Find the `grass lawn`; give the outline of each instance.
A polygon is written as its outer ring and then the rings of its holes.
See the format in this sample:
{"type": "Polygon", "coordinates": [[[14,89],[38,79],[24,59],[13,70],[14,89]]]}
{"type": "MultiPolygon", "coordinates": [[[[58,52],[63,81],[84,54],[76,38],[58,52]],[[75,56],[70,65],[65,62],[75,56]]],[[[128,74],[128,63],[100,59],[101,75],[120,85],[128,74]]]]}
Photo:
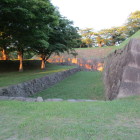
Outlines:
{"type": "Polygon", "coordinates": [[[49,98],[54,98],[71,99],[94,99],[92,100],[99,99],[104,99],[104,87],[102,77],[102,73],[100,72],[89,72],[81,71],[65,79],[59,83],[58,83],[52,87],[39,93],[35,95],[35,97],[40,96],[42,96],[44,99],[49,98]]]}
{"type": "Polygon", "coordinates": [[[44,102],[40,103],[36,102],[32,103],[31,102],[9,101],[0,101],[0,140],[139,140],[140,132],[140,96],[133,97],[129,97],[129,98],[112,101],[82,102],[44,102]]]}
{"type": "MultiPolygon", "coordinates": [[[[82,58],[86,59],[84,58],[89,59],[98,59],[106,57],[113,49],[114,51],[114,46],[110,46],[106,47],[99,47],[85,48],[78,48],[74,50],[79,54],[75,57],[80,58],[82,58]]],[[[75,58],[74,56],[66,53],[60,55],[64,58],[75,58]]],[[[49,57],[53,59],[53,58],[57,56],[53,55],[55,56],[51,55],[53,56],[49,57]]],[[[116,48],[119,46],[115,47],[116,48]]]]}
{"type": "Polygon", "coordinates": [[[37,78],[43,77],[43,76],[54,73],[70,69],[76,67],[74,66],[62,66],[50,64],[47,64],[46,69],[47,70],[34,69],[36,70],[27,70],[23,72],[6,72],[0,73],[0,87],[7,86],[20,83],[23,82],[37,78]]]}

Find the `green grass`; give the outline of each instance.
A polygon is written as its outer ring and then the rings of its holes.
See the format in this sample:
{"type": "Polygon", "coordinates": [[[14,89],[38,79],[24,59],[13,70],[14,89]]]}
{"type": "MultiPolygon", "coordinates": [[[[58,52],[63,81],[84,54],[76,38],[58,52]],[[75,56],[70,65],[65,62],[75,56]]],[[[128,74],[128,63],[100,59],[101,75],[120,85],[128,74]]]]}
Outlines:
{"type": "Polygon", "coordinates": [[[71,99],[94,99],[92,100],[100,99],[104,99],[104,87],[102,77],[102,73],[100,72],[87,72],[81,71],[83,72],[79,72],[65,79],[59,83],[50,88],[39,93],[35,95],[35,97],[40,96],[42,96],[44,99],[49,98],[54,98],[71,99]]]}
{"type": "MultiPolygon", "coordinates": [[[[0,101],[0,140],[139,140],[140,132],[140,96],[134,96],[126,98],[112,101],[81,102],[44,102],[40,103],[36,102],[32,103],[33,102],[7,101],[0,101]]],[[[79,72],[64,80],[52,87],[40,93],[35,96],[41,96],[44,98],[81,99],[104,99],[104,88],[101,77],[102,73],[98,72],[79,72]]],[[[25,71],[22,73],[17,72],[1,73],[0,76],[0,86],[5,86],[22,82],[41,77],[48,74],[61,71],[68,69],[73,67],[67,67],[60,66],[48,65],[47,70],[45,71],[38,70],[30,71],[25,71]]],[[[114,50],[122,46],[112,47],[114,50]]]]}
{"type": "Polygon", "coordinates": [[[121,48],[122,48],[126,45],[127,45],[130,40],[130,39],[135,38],[140,38],[140,30],[138,31],[133,35],[124,41],[118,46],[121,48]]]}
{"type": "Polygon", "coordinates": [[[135,97],[131,97],[126,99],[117,100],[113,101],[81,102],[48,102],[40,103],[34,102],[34,103],[14,101],[0,101],[0,140],[139,140],[140,132],[140,95],[135,97]]]}
{"type": "MultiPolygon", "coordinates": [[[[130,39],[135,38],[140,38],[140,30],[138,31],[133,35],[124,41],[118,46],[108,46],[112,48],[112,49],[106,56],[105,54],[105,58],[110,54],[116,50],[121,49],[122,49],[129,43],[130,39]]],[[[107,46],[106,48],[108,48],[107,46]]]]}
{"type": "Polygon", "coordinates": [[[100,52],[102,50],[104,50],[105,53],[103,54],[105,55],[96,55],[98,56],[95,55],[96,58],[100,58],[102,56],[107,57],[108,55],[109,54],[116,50],[121,49],[124,47],[126,46],[124,45],[127,45],[129,43],[130,39],[135,38],[140,38],[140,30],[138,31],[130,37],[124,41],[118,46],[108,46],[100,48],[101,47],[87,48],[79,48],[75,49],[76,51],[81,50],[85,51],[88,50],[93,50],[97,51],[97,53],[98,54],[98,52],[100,52]],[[111,50],[107,51],[107,53],[105,52],[108,48],[109,49],[111,50]]]}
{"type": "Polygon", "coordinates": [[[126,45],[127,45],[130,40],[130,39],[135,38],[140,38],[140,30],[137,31],[137,32],[127,39],[122,42],[119,46],[108,46],[100,48],[101,47],[87,48],[78,48],[74,50],[83,50],[92,49],[99,50],[103,48],[112,48],[114,50],[122,48],[126,45]]]}
{"type": "Polygon", "coordinates": [[[16,84],[30,80],[37,78],[43,77],[43,76],[54,73],[66,70],[73,68],[75,67],[73,66],[62,66],[50,64],[47,64],[46,69],[47,70],[41,70],[37,69],[33,70],[27,70],[23,72],[6,72],[0,73],[0,87],[12,85],[16,84]]]}

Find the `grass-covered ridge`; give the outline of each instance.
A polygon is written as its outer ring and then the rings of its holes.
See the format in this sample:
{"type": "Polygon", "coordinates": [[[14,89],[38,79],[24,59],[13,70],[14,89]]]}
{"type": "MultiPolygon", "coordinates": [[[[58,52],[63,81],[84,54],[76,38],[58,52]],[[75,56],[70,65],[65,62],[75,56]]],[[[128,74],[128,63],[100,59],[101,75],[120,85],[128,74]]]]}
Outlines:
{"type": "Polygon", "coordinates": [[[130,39],[135,38],[140,38],[140,30],[138,31],[133,35],[124,41],[119,45],[119,48],[121,48],[128,44],[128,41],[129,43],[130,39]]]}
{"type": "Polygon", "coordinates": [[[82,99],[103,100],[104,98],[104,86],[102,77],[102,73],[100,72],[89,72],[81,71],[83,72],[79,72],[65,79],[59,83],[58,83],[52,87],[39,93],[35,95],[35,97],[40,96],[44,98],[44,99],[49,98],[54,98],[71,99],[82,99]]]}
{"type": "Polygon", "coordinates": [[[60,66],[51,64],[47,64],[46,66],[46,70],[36,69],[29,70],[29,69],[22,72],[17,72],[19,71],[13,72],[6,72],[0,73],[0,87],[12,85],[27,81],[37,78],[43,77],[43,76],[54,73],[67,70],[75,67],[73,66],[60,66]]]}
{"type": "MultiPolygon", "coordinates": [[[[108,55],[116,50],[121,49],[122,49],[129,43],[130,39],[135,38],[140,38],[140,30],[138,31],[133,35],[127,39],[125,40],[118,46],[109,46],[109,48],[112,47],[111,48],[108,54],[103,56],[105,57],[104,58],[108,56],[108,55]]],[[[108,47],[107,46],[107,48],[108,48],[108,47]]]]}
{"type": "Polygon", "coordinates": [[[0,101],[0,140],[12,139],[17,140],[78,140],[76,139],[83,140],[102,140],[100,139],[107,140],[139,140],[140,130],[140,95],[135,97],[129,97],[129,98],[112,101],[82,102],[73,103],[69,102],[51,102],[35,103],[12,101],[0,101]]]}
{"type": "MultiPolygon", "coordinates": [[[[78,48],[74,50],[76,51],[78,55],[77,54],[76,58],[80,58],[81,60],[81,58],[88,59],[98,59],[103,58],[109,54],[114,48],[113,46],[109,46],[105,47],[100,47],[86,48],[78,48]]],[[[67,53],[64,53],[60,55],[62,58],[67,58],[65,59],[70,58],[75,58],[74,56],[67,53]]],[[[50,57],[52,59],[57,56],[53,55],[50,57]]]]}
{"type": "MultiPolygon", "coordinates": [[[[131,38],[140,38],[140,30],[138,31],[133,35],[124,41],[118,46],[110,46],[100,47],[84,48],[76,48],[75,51],[79,54],[75,57],[80,58],[93,59],[98,59],[107,57],[110,53],[118,49],[120,49],[124,47],[126,45],[127,45],[131,38]]],[[[71,54],[63,53],[65,54],[61,54],[62,58],[74,58],[74,56],[70,55],[71,54]]],[[[52,58],[55,56],[50,57],[52,58]]]]}

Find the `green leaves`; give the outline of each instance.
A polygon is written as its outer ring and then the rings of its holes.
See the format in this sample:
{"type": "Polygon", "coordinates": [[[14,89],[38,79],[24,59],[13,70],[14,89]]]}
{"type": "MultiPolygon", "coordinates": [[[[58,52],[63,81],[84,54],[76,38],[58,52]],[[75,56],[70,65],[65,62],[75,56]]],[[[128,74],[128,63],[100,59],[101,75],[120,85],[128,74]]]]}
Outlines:
{"type": "Polygon", "coordinates": [[[56,53],[58,54],[61,52],[67,51],[68,52],[72,51],[72,48],[78,46],[80,41],[80,37],[78,33],[76,28],[72,26],[72,22],[65,18],[61,16],[58,10],[51,4],[50,0],[1,0],[0,3],[0,32],[3,32],[6,36],[6,37],[1,34],[0,39],[0,43],[2,47],[6,46],[8,46],[15,49],[14,50],[25,52],[32,51],[40,55],[46,56],[48,58],[52,53],[56,53]],[[6,38],[10,39],[10,42],[6,40],[6,41],[2,38],[6,38]],[[6,43],[2,45],[1,41],[2,42],[6,42],[6,43]]]}
{"type": "Polygon", "coordinates": [[[128,30],[127,34],[130,36],[136,32],[140,29],[140,11],[136,11],[132,13],[131,13],[128,18],[127,21],[126,25],[128,30]]]}

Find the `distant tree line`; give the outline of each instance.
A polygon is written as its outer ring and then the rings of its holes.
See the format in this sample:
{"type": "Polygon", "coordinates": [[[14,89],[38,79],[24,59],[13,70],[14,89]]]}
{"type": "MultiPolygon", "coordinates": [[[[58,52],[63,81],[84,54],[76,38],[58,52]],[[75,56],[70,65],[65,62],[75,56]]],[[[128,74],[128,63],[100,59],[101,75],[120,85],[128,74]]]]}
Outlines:
{"type": "Polygon", "coordinates": [[[62,52],[66,51],[69,53],[75,53],[73,48],[79,46],[81,42],[81,37],[78,33],[78,28],[74,27],[72,21],[71,21],[60,15],[60,14],[57,8],[53,6],[50,0],[0,0],[0,49],[3,60],[8,60],[9,55],[12,51],[13,54],[17,53],[19,61],[20,61],[19,71],[23,71],[23,58],[24,54],[26,54],[31,53],[40,55],[42,59],[41,69],[45,69],[45,61],[50,57],[52,53],[57,53],[55,54],[64,53],[62,52]]]}
{"type": "Polygon", "coordinates": [[[79,30],[79,33],[82,37],[82,43],[80,47],[92,47],[99,46],[97,47],[107,46],[111,46],[118,45],[123,41],[132,35],[140,29],[140,11],[136,11],[132,13],[131,13],[128,18],[126,22],[123,26],[117,27],[113,27],[109,29],[105,29],[101,30],[98,32],[93,32],[95,31],[91,28],[87,28],[82,30],[79,30]]]}

